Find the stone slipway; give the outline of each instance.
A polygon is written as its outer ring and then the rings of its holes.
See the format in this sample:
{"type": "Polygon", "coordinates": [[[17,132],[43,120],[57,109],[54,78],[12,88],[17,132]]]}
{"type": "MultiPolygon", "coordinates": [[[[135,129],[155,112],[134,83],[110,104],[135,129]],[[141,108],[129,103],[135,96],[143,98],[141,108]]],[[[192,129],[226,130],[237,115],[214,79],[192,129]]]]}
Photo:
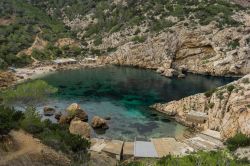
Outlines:
{"type": "Polygon", "coordinates": [[[132,158],[145,158],[149,157],[158,158],[168,155],[181,156],[186,155],[192,152],[195,152],[201,150],[215,150],[223,148],[223,143],[219,132],[211,130],[206,130],[202,132],[191,138],[179,141],[174,138],[152,138],[151,141],[146,142],[144,141],[126,142],[118,140],[112,140],[96,139],[98,138],[91,139],[91,146],[90,150],[101,153],[105,153],[112,157],[118,160],[122,160],[120,159],[126,160],[132,158]]]}

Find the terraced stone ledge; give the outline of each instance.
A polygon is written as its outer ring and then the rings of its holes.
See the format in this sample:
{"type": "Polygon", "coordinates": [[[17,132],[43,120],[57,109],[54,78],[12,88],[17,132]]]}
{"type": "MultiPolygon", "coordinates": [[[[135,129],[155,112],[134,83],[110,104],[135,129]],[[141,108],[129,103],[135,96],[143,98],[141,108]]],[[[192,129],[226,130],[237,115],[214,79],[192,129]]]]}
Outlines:
{"type": "Polygon", "coordinates": [[[224,148],[224,146],[219,132],[211,130],[206,130],[194,136],[194,137],[179,141],[174,138],[153,138],[149,141],[139,141],[129,142],[117,140],[109,140],[94,138],[91,139],[91,146],[90,151],[101,153],[105,153],[110,156],[119,160],[123,160],[141,158],[160,158],[169,154],[177,156],[181,156],[186,155],[192,152],[203,150],[207,151],[220,149],[224,148]],[[146,144],[148,146],[142,146],[146,144]]]}

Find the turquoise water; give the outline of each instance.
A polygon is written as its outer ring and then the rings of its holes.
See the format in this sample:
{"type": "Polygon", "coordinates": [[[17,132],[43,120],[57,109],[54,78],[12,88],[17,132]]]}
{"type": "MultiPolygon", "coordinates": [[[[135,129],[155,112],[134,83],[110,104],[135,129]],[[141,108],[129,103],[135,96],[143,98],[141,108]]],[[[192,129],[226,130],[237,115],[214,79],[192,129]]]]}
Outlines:
{"type": "Polygon", "coordinates": [[[103,117],[111,117],[111,119],[108,123],[110,128],[105,131],[92,131],[92,136],[96,137],[132,140],[136,137],[139,138],[148,139],[154,137],[174,137],[182,134],[185,129],[186,128],[177,123],[166,116],[147,107],[158,102],[166,102],[179,99],[196,93],[203,92],[208,90],[225,84],[233,80],[228,78],[201,76],[189,74],[186,78],[182,79],[174,78],[170,79],[159,75],[152,71],[126,67],[119,67],[111,66],[109,67],[91,69],[85,69],[62,71],[41,78],[50,84],[58,88],[58,92],[50,98],[47,104],[63,112],[68,105],[74,102],[79,103],[84,110],[88,113],[90,121],[94,114],[103,117]]]}

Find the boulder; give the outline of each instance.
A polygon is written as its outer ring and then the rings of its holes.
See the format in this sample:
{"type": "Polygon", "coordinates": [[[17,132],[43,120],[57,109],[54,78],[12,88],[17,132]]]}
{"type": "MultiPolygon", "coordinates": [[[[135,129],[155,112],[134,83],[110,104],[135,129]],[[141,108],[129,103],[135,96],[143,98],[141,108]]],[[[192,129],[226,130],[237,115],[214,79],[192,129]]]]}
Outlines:
{"type": "Polygon", "coordinates": [[[172,77],[176,74],[176,70],[172,69],[168,69],[163,72],[165,73],[161,73],[165,76],[168,77],[172,77]]]}
{"type": "Polygon", "coordinates": [[[70,119],[70,117],[66,115],[62,115],[59,120],[59,124],[70,124],[70,123],[72,119],[71,117],[70,119]]]}
{"type": "Polygon", "coordinates": [[[53,114],[57,111],[53,108],[49,107],[44,107],[43,112],[44,110],[44,115],[46,116],[50,116],[55,115],[53,114]]]}
{"type": "Polygon", "coordinates": [[[74,103],[70,105],[66,108],[67,113],[70,114],[75,114],[75,111],[78,109],[80,109],[80,105],[76,103],[74,103]]]}
{"type": "Polygon", "coordinates": [[[96,128],[107,129],[109,128],[105,119],[102,118],[97,116],[94,116],[92,120],[91,125],[92,127],[98,129],[96,128]]]}
{"type": "Polygon", "coordinates": [[[105,120],[111,120],[111,117],[104,117],[105,120]]]}
{"type": "Polygon", "coordinates": [[[55,119],[60,120],[60,119],[62,115],[62,114],[63,113],[59,112],[55,114],[55,119]]]}
{"type": "Polygon", "coordinates": [[[85,138],[90,138],[90,135],[91,129],[89,124],[80,120],[77,118],[75,119],[73,119],[70,124],[69,130],[71,134],[74,134],[79,135],[85,138]]]}
{"type": "Polygon", "coordinates": [[[181,73],[179,75],[178,73],[178,78],[184,78],[185,76],[185,74],[181,73]]]}
{"type": "Polygon", "coordinates": [[[163,73],[165,69],[163,67],[159,67],[156,71],[158,73],[163,73]]]}
{"type": "Polygon", "coordinates": [[[74,116],[85,122],[89,121],[88,120],[88,116],[87,113],[83,110],[82,109],[78,109],[75,111],[75,115],[74,116]]]}

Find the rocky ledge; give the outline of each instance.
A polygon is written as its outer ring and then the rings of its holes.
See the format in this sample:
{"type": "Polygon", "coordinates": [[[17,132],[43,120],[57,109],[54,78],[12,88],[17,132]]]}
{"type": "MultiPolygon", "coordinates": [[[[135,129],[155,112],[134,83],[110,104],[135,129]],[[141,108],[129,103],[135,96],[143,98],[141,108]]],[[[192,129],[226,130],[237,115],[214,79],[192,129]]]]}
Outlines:
{"type": "Polygon", "coordinates": [[[175,118],[179,122],[187,126],[192,127],[196,129],[203,130],[209,129],[219,131],[223,140],[233,136],[238,132],[248,135],[250,135],[250,73],[244,77],[227,85],[211,90],[205,93],[198,94],[184,98],[180,100],[176,101],[172,101],[168,103],[162,104],[159,103],[152,106],[156,110],[164,113],[175,118]]]}

